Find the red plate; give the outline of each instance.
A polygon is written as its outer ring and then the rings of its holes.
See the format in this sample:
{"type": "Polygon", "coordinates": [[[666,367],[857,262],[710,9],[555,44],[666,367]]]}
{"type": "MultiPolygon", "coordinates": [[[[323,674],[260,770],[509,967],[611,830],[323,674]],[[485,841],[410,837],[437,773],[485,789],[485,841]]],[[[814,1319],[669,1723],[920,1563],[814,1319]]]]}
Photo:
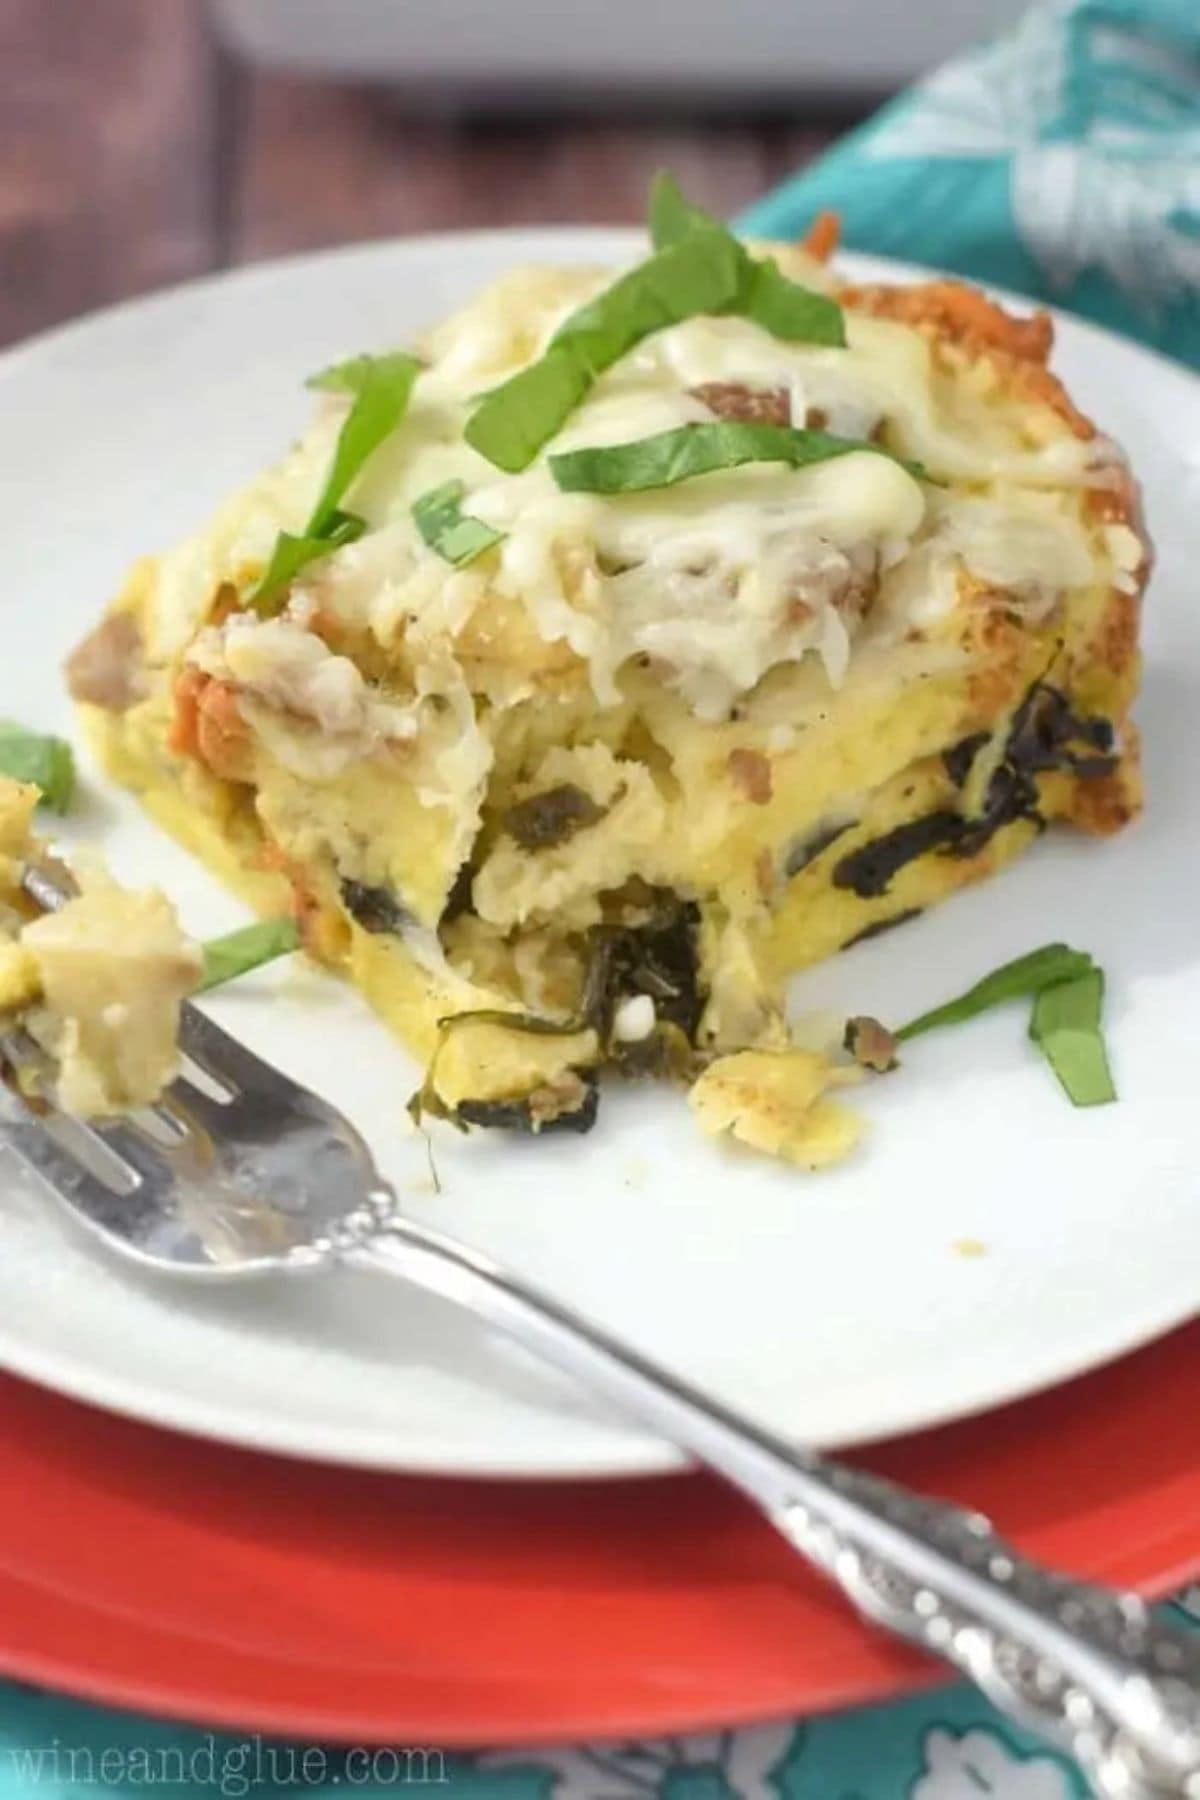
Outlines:
{"type": "MultiPolygon", "coordinates": [[[[8,1672],[97,1699],[213,1723],[346,1740],[495,1745],[671,1731],[811,1711],[893,1694],[934,1678],[930,1665],[869,1635],[739,1501],[702,1476],[565,1485],[430,1482],[291,1463],[157,1432],[0,1377],[0,1662],[8,1672]]],[[[1200,1324],[1078,1382],[977,1420],[880,1447],[866,1460],[905,1481],[985,1507],[1032,1553],[1079,1571],[1161,1592],[1200,1570],[1200,1324]]]]}

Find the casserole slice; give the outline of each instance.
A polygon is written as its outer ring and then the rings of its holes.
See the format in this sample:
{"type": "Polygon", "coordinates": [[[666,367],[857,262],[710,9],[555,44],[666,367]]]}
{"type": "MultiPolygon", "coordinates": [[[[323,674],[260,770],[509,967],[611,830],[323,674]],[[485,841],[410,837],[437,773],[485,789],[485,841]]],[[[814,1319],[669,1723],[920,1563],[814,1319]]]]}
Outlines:
{"type": "Polygon", "coordinates": [[[959,283],[847,287],[809,247],[742,246],[670,190],[655,213],[656,251],[634,271],[527,268],[502,279],[410,353],[357,357],[319,376],[316,414],[302,441],[183,545],[142,561],[67,671],[101,761],[160,821],[265,914],[291,911],[312,954],[352,978],[426,1067],[422,1106],[466,1124],[583,1130],[594,1120],[602,1068],[691,1079],[727,1053],[789,1054],[782,995],[791,974],[998,871],[1058,820],[1103,837],[1140,807],[1137,737],[1128,715],[1137,684],[1139,600],[1150,562],[1133,480],[1117,448],[1080,414],[1049,369],[1050,320],[1016,318],[959,283]]]}

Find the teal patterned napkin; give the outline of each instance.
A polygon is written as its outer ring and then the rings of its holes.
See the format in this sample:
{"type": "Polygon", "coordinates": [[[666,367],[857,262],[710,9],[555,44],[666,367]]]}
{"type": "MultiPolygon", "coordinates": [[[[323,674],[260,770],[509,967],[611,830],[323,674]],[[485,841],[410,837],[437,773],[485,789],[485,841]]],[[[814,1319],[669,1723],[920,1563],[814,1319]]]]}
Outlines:
{"type": "Polygon", "coordinates": [[[1012,34],[947,66],[893,102],[820,161],[750,207],[738,226],[763,237],[801,235],[819,208],[841,213],[846,244],[854,248],[942,268],[1044,298],[1140,339],[1200,369],[1200,0],[1054,0],[1031,11],[1012,34]]]}
{"type": "MultiPolygon", "coordinates": [[[[1055,0],[1031,13],[1010,37],[942,70],[893,104],[817,164],[753,206],[739,224],[760,235],[797,236],[821,207],[839,210],[850,246],[949,269],[1059,302],[1200,366],[1200,0],[1055,0]]],[[[156,1795],[178,1800],[243,1800],[243,1796],[381,1794],[398,1788],[431,1787],[446,1800],[1086,1800],[1088,1790],[1077,1769],[1004,1721],[965,1687],[827,1718],[638,1743],[474,1755],[331,1749],[183,1728],[90,1707],[14,1684],[0,1684],[0,1800],[70,1800],[100,1792],[116,1800],[156,1795]]],[[[1200,1625],[1200,1589],[1190,1612],[1200,1625]]]]}

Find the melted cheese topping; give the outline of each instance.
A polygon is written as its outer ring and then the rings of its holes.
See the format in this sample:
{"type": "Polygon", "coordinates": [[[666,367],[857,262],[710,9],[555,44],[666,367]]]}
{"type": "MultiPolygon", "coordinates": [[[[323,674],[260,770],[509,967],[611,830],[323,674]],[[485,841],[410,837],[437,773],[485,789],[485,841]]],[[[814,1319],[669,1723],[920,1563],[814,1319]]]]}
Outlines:
{"type": "MultiPolygon", "coordinates": [[[[368,463],[345,502],[369,521],[368,535],[312,566],[294,589],[288,618],[202,634],[192,658],[244,687],[247,711],[285,761],[317,770],[307,737],[313,725],[329,739],[324,764],[406,736],[420,724],[418,700],[398,704],[370,692],[348,659],[333,656],[304,629],[315,610],[398,651],[419,696],[449,696],[468,736],[468,685],[502,707],[533,692],[532,658],[506,659],[500,618],[522,617],[531,638],[583,666],[598,705],[617,702],[621,669],[637,659],[703,719],[720,720],[774,668],[816,661],[837,687],[863,644],[926,629],[959,604],[962,574],[1046,609],[1065,591],[1096,578],[1097,551],[1127,581],[1131,551],[1115,533],[1087,533],[1072,494],[1094,475],[1095,448],[1063,431],[1029,431],[1016,404],[998,404],[994,387],[939,372],[929,339],[907,325],[848,312],[846,349],[781,342],[745,318],[694,318],[649,338],[604,374],[529,470],[505,476],[464,442],[463,428],[478,394],[535,359],[564,317],[612,280],[608,271],[519,270],[431,334],[408,416],[368,463]],[[700,477],[669,489],[614,497],[559,492],[546,461],[554,451],[633,440],[714,416],[694,391],[712,382],[785,392],[794,424],[817,413],[829,430],[866,437],[885,418],[892,442],[946,486],[922,484],[897,461],[868,449],[802,470],[763,464],[700,477]],[[450,567],[420,537],[410,512],[419,495],[452,478],[465,482],[465,509],[506,534],[497,550],[462,570],[450,567]],[[464,682],[462,640],[468,635],[477,664],[464,682]],[[865,595],[879,598],[865,626],[865,595]]],[[[183,653],[219,582],[252,577],[268,558],[277,529],[301,529],[328,466],[348,401],[327,396],[305,439],[281,466],[223,511],[208,532],[163,559],[150,649],[164,661],[183,653]]],[[[469,776],[481,780],[487,755],[476,745],[469,776]]]]}

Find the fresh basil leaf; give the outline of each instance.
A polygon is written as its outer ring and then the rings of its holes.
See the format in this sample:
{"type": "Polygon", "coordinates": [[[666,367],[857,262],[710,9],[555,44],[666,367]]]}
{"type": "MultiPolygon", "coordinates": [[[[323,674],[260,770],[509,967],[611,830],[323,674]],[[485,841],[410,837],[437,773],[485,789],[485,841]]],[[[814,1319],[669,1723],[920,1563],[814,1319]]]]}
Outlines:
{"type": "Polygon", "coordinates": [[[299,947],[300,939],[296,926],[289,918],[280,918],[254,923],[203,944],[203,974],[196,992],[207,992],[268,962],[293,952],[299,947]]]}
{"type": "Polygon", "coordinates": [[[0,774],[37,787],[40,792],[40,804],[54,812],[65,815],[69,808],[75,787],[75,769],[72,748],[66,741],[53,735],[36,733],[13,722],[0,721],[0,774]]]}
{"type": "Polygon", "coordinates": [[[339,507],[340,501],[375,449],[391,434],[405,413],[421,364],[408,353],[399,352],[379,357],[358,357],[317,377],[327,386],[339,386],[354,394],[354,400],[339,433],[331,468],[304,535],[319,538],[339,507]]]}
{"type": "Polygon", "coordinates": [[[448,562],[461,567],[501,541],[505,534],[461,510],[461,504],[465,491],[465,483],[460,479],[452,479],[420,496],[412,505],[412,515],[423,540],[448,562]]]}
{"type": "Polygon", "coordinates": [[[247,596],[246,605],[264,618],[280,612],[286,589],[304,567],[363,535],[367,527],[364,519],[340,508],[340,501],[376,448],[388,437],[404,416],[421,363],[409,353],[398,352],[380,356],[360,355],[316,373],[306,385],[317,389],[350,393],[354,399],[340,430],[329,473],[303,533],[279,532],[268,566],[256,588],[247,596]]]}
{"type": "Polygon", "coordinates": [[[649,227],[652,244],[656,250],[668,247],[697,228],[723,229],[714,216],[686,199],[673,175],[668,171],[658,171],[652,182],[649,209],[649,227]]]}
{"type": "Polygon", "coordinates": [[[740,277],[740,248],[726,232],[695,232],[651,257],[574,313],[559,327],[542,357],[485,396],[465,426],[466,441],[495,465],[512,474],[526,468],[546,441],[555,434],[598,376],[648,335],[697,314],[722,311],[738,297],[740,277]]]}
{"type": "Polygon", "coordinates": [[[261,617],[272,617],[281,610],[288,587],[308,564],[361,537],[367,529],[365,521],[356,514],[336,512],[329,518],[324,533],[299,535],[283,532],[278,534],[269,564],[257,587],[247,598],[247,606],[261,617]]]}
{"type": "Polygon", "coordinates": [[[508,473],[524,470],[578,404],[595,378],[651,333],[701,314],[741,313],[786,340],[841,346],[845,341],[841,308],[833,300],[789,282],[773,263],[757,261],[713,216],[686,201],[672,177],[662,174],[652,188],[650,225],[655,254],[569,317],[554,335],[542,358],[485,396],[466,425],[466,439],[484,456],[508,473]]]}
{"type": "Polygon", "coordinates": [[[1097,972],[1090,954],[1053,942],[1001,966],[958,997],[914,1019],[893,1034],[898,1041],[908,1040],[940,1026],[962,1023],[991,1008],[1017,998],[1039,996],[1043,991],[1097,972]]]}
{"type": "MultiPolygon", "coordinates": [[[[556,483],[562,491],[613,494],[668,487],[703,474],[735,468],[750,463],[783,462],[799,468],[861,450],[890,457],[890,452],[873,442],[839,437],[828,432],[741,421],[689,424],[638,441],[585,448],[550,456],[548,463],[556,483]]],[[[914,474],[921,473],[917,465],[904,464],[914,474]]]]}
{"type": "Polygon", "coordinates": [[[365,380],[374,359],[366,352],[329,366],[308,377],[304,385],[311,390],[357,394],[365,380]]]}
{"type": "Polygon", "coordinates": [[[593,378],[589,369],[568,343],[553,346],[538,360],[483,397],[465,426],[465,439],[492,463],[510,473],[520,472],[530,464],[549,437],[553,435],[586,394],[593,378]]]}
{"type": "Polygon", "coordinates": [[[415,373],[425,367],[423,360],[405,351],[382,357],[362,353],[325,368],[307,379],[305,385],[312,390],[349,393],[357,396],[379,364],[412,365],[415,373]]]}
{"type": "Polygon", "coordinates": [[[1101,1023],[1104,993],[1104,974],[1095,966],[1069,979],[1041,989],[1036,998],[1029,1027],[1029,1035],[1042,1051],[1069,1098],[1077,1106],[1101,1105],[1115,1101],[1117,1096],[1109,1067],[1101,1023]]]}
{"type": "Polygon", "coordinates": [[[740,311],[772,335],[784,341],[813,343],[824,347],[845,348],[846,340],[843,309],[830,297],[797,284],[784,275],[773,261],[755,259],[747,255],[740,311]]]}
{"type": "Polygon", "coordinates": [[[829,347],[844,347],[846,342],[843,310],[834,299],[789,280],[772,260],[755,258],[709,213],[686,200],[673,176],[661,171],[652,185],[649,217],[651,237],[656,249],[675,243],[693,231],[719,232],[726,236],[738,252],[740,273],[737,302],[730,310],[743,314],[783,341],[810,342],[829,347]]]}
{"type": "Polygon", "coordinates": [[[648,335],[694,316],[721,311],[738,297],[743,253],[738,242],[720,228],[697,228],[675,243],[651,256],[570,316],[552,337],[551,346],[569,343],[596,377],[648,335]]]}

